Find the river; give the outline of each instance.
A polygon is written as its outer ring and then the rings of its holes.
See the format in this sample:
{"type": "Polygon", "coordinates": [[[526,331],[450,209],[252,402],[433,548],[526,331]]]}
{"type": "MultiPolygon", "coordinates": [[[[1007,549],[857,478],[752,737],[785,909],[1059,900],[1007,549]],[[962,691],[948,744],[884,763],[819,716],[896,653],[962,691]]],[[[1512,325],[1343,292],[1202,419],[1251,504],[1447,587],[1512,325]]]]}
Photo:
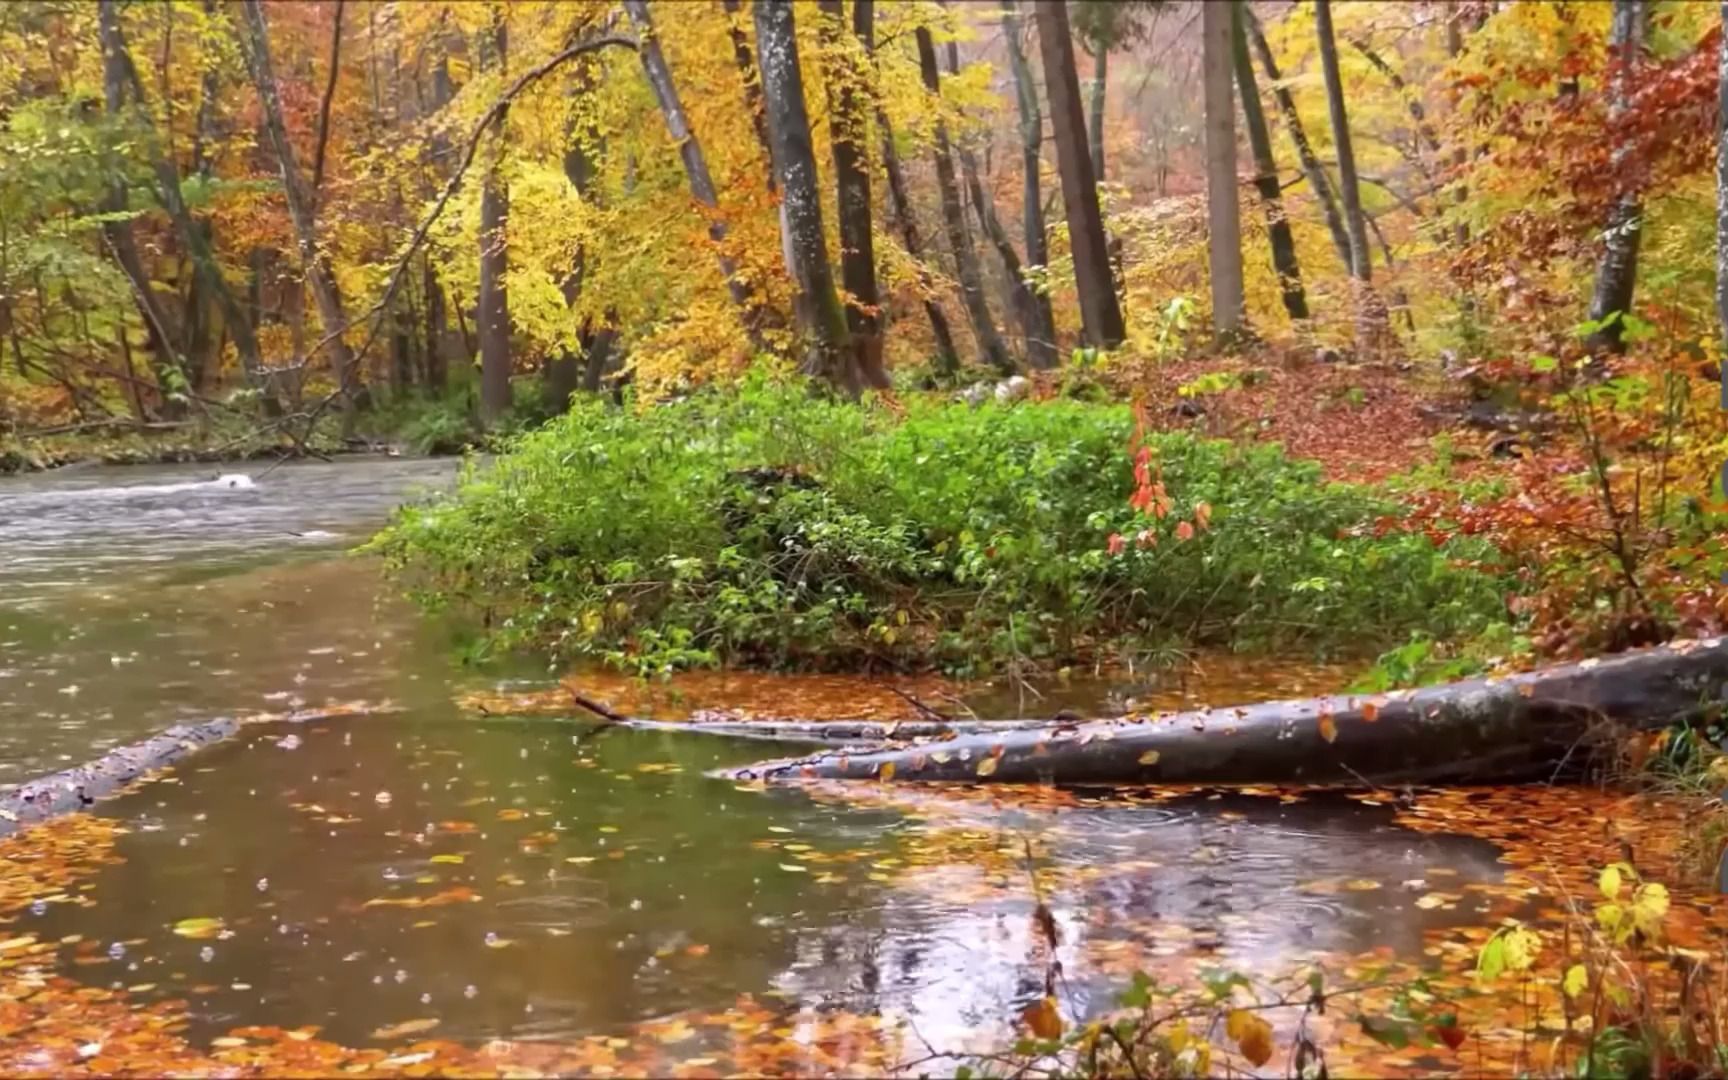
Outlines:
{"type": "Polygon", "coordinates": [[[587,728],[542,716],[475,716],[456,707],[457,694],[498,687],[499,673],[464,671],[453,661],[449,631],[391,596],[374,561],[347,553],[401,501],[449,486],[456,468],[450,461],[374,460],[285,466],[251,481],[247,467],[93,468],[0,481],[0,779],[12,784],[189,718],[388,701],[398,712],[254,726],[153,783],[94,808],[116,830],[112,860],[73,889],[20,910],[8,932],[60,943],[44,963],[139,1002],[185,1000],[189,1039],[207,1043],[242,1025],[317,1026],[323,1037],[357,1044],[425,1030],[467,1044],[628,1037],[650,1023],[685,1055],[706,1052],[744,1002],[771,1003],[776,1015],[896,1018],[940,1046],[1004,1025],[1042,991],[1049,966],[1032,913],[1041,895],[1060,929],[1065,995],[1082,1012],[1103,1005],[1126,972],[1108,957],[1203,957],[1260,971],[1318,956],[1380,950],[1420,957],[1426,930],[1474,919],[1473,908],[1417,906],[1427,882],[1488,889],[1501,879],[1500,848],[1483,840],[1412,831],[1394,823],[1393,807],[1333,797],[1098,798],[1019,805],[940,796],[855,800],[820,792],[738,789],[705,770],[797,748],[587,728]]]}

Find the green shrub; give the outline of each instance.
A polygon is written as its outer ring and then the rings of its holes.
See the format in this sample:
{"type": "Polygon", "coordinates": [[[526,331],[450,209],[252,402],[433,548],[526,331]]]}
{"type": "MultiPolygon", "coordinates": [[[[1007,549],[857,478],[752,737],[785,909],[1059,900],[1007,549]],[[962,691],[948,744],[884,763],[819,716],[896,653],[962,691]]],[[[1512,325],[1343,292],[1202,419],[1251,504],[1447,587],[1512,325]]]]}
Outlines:
{"type": "Polygon", "coordinates": [[[636,671],[721,662],[772,667],[935,667],[976,674],[1014,662],[1065,664],[1178,642],[1254,647],[1304,646],[1358,655],[1419,630],[1439,635],[1475,632],[1501,614],[1501,582],[1451,563],[1478,550],[1435,549],[1423,536],[1372,537],[1362,525],[1389,509],[1361,490],[1322,483],[1317,465],[1289,460],[1274,446],[1239,446],[1172,433],[1151,440],[1175,509],[1161,522],[1130,510],[1132,419],[1128,408],[1071,402],[973,406],[915,400],[904,415],[812,396],[803,385],[762,377],[734,391],[713,391],[637,413],[588,402],[511,443],[494,466],[470,468],[454,498],[405,510],[372,544],[424,605],[469,609],[482,615],[485,647],[546,649],[559,659],[599,658],[636,671]],[[1210,527],[1184,542],[1173,530],[1201,501],[1210,505],[1210,527]],[[1109,553],[1110,536],[1143,533],[1157,543],[1109,553]]]}

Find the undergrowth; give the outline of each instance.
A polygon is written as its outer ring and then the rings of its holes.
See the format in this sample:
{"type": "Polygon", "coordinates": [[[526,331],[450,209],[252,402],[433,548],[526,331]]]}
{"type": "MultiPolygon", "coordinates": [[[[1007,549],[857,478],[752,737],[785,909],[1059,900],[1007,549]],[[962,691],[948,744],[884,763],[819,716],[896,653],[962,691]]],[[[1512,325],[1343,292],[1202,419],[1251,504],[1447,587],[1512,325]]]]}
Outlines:
{"type": "Polygon", "coordinates": [[[598,659],[639,673],[718,663],[781,668],[930,668],[972,675],[1009,666],[1106,662],[1171,641],[1359,655],[1421,631],[1440,636],[1478,633],[1502,615],[1505,583],[1483,565],[1487,545],[1468,539],[1436,545],[1422,535],[1372,535],[1367,525],[1390,507],[1365,490],[1323,483],[1315,464],[1289,460],[1276,447],[1236,445],[1179,434],[1150,435],[1145,444],[1162,480],[1156,516],[1129,506],[1137,481],[1128,450],[1136,428],[1129,407],[1071,402],[978,405],[915,398],[903,411],[839,402],[762,373],[743,386],[631,412],[588,401],[515,441],[495,466],[470,466],[454,498],[404,511],[372,544],[426,607],[471,610],[483,629],[475,650],[537,649],[560,661],[598,659]]]}

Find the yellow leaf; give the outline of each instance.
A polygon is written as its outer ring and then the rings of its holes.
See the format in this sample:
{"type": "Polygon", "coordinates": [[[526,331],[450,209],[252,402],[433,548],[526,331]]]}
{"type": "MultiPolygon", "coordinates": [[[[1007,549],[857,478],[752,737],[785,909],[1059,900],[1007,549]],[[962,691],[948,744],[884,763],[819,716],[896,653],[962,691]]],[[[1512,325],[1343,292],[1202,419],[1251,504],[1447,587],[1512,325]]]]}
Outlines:
{"type": "Polygon", "coordinates": [[[1139,755],[1138,760],[1139,764],[1148,766],[1157,764],[1161,756],[1160,752],[1156,750],[1148,750],[1139,755]]]}
{"type": "Polygon", "coordinates": [[[181,919],[174,925],[173,932],[180,936],[196,939],[208,939],[217,937],[225,927],[221,918],[201,917],[181,919]]]}
{"type": "Polygon", "coordinates": [[[1529,970],[1541,949],[1541,939],[1535,932],[1523,926],[1518,926],[1506,932],[1505,943],[1506,966],[1510,971],[1520,972],[1529,970]]]}
{"type": "Polygon", "coordinates": [[[1428,910],[1442,906],[1446,901],[1445,896],[1439,893],[1427,893],[1415,901],[1415,906],[1421,909],[1428,910]]]}
{"type": "Polygon", "coordinates": [[[878,775],[881,782],[886,782],[891,781],[895,775],[896,767],[894,762],[890,761],[883,763],[880,767],[878,775]]]}
{"type": "Polygon", "coordinates": [[[808,873],[808,868],[804,866],[790,863],[781,863],[778,867],[784,871],[799,873],[808,873]]]}
{"type": "Polygon", "coordinates": [[[420,1034],[438,1027],[441,1021],[437,1018],[420,1018],[378,1028],[371,1033],[372,1038],[382,1040],[391,1040],[410,1035],[420,1034]]]}
{"type": "Polygon", "coordinates": [[[1042,1039],[1056,1039],[1061,1037],[1063,1030],[1063,1024],[1056,999],[1048,994],[1022,1011],[1021,1018],[1034,1035],[1042,1039]]]}
{"type": "Polygon", "coordinates": [[[1338,732],[1335,720],[1330,713],[1323,713],[1319,716],[1318,723],[1319,731],[1322,737],[1329,743],[1335,742],[1338,732]]]}
{"type": "Polygon", "coordinates": [[[1670,906],[1669,894],[1665,886],[1658,883],[1648,883],[1638,887],[1633,896],[1632,912],[1635,925],[1648,936],[1655,936],[1660,930],[1662,922],[1670,906]]]}
{"type": "Polygon", "coordinates": [[[1622,886],[1622,880],[1620,871],[1617,864],[1608,866],[1601,871],[1598,882],[1599,890],[1606,899],[1613,900],[1617,898],[1622,886]]]}
{"type": "Polygon", "coordinates": [[[977,765],[975,771],[976,775],[980,777],[987,777],[993,775],[997,769],[998,759],[994,757],[984,757],[977,765]]]}
{"type": "Polygon", "coordinates": [[[1229,1015],[1226,1026],[1227,1033],[1247,1060],[1257,1067],[1269,1061],[1273,1053],[1273,1030],[1271,1024],[1258,1014],[1245,1010],[1233,1010],[1229,1015]]]}
{"type": "Polygon", "coordinates": [[[1588,974],[1584,965],[1576,964],[1567,970],[1562,981],[1562,988],[1567,997],[1572,998],[1578,997],[1588,985],[1588,974]]]}
{"type": "Polygon", "coordinates": [[[465,856],[461,854],[439,854],[431,857],[430,861],[434,863],[449,864],[462,864],[465,860],[465,856]]]}

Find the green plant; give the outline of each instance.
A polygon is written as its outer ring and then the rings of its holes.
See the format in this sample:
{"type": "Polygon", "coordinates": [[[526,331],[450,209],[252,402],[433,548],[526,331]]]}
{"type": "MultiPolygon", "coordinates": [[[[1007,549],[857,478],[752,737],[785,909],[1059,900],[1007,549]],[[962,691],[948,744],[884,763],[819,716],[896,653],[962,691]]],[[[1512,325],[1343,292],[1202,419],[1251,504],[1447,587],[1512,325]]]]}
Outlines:
{"type": "Polygon", "coordinates": [[[1288,460],[1275,446],[1239,446],[1172,433],[1151,438],[1174,513],[1169,518],[1140,516],[1127,502],[1136,482],[1123,450],[1135,428],[1129,408],[1068,402],[967,405],[913,398],[901,419],[884,410],[812,396],[805,383],[760,375],[733,391],[713,390],[634,413],[584,401],[538,430],[511,440],[495,467],[471,466],[454,498],[405,511],[373,543],[423,603],[478,613],[491,648],[528,648],[645,671],[704,663],[816,668],[888,666],[980,673],[1011,665],[1044,667],[1186,642],[1346,651],[1422,628],[1437,635],[1478,633],[1498,610],[1501,586],[1489,574],[1452,565],[1479,545],[1463,540],[1438,549],[1423,536],[1369,536],[1365,524],[1388,509],[1362,490],[1322,483],[1316,465],[1288,460]]]}

